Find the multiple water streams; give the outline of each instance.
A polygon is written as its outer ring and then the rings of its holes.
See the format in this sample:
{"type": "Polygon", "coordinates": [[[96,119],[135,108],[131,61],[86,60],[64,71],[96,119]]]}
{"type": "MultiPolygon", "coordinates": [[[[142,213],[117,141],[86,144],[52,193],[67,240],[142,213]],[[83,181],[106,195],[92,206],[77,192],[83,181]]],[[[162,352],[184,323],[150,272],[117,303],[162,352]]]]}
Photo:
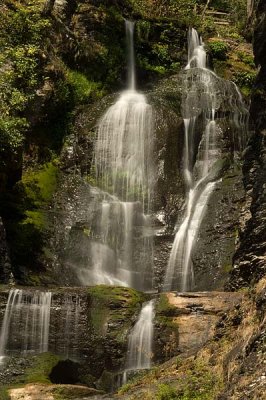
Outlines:
{"type": "MultiPolygon", "coordinates": [[[[97,187],[95,191],[100,194],[97,206],[97,217],[91,229],[90,254],[88,267],[78,272],[83,285],[107,284],[128,286],[145,291],[153,287],[153,234],[150,220],[151,204],[154,188],[153,131],[153,117],[152,110],[144,95],[136,91],[135,63],[134,58],[134,23],[126,21],[127,40],[129,45],[128,88],[106,112],[98,123],[94,155],[94,163],[97,187]]],[[[192,258],[193,250],[208,202],[219,180],[223,164],[221,160],[223,141],[223,131],[215,119],[223,101],[231,102],[233,110],[238,110],[229,116],[240,128],[244,123],[239,117],[244,109],[240,94],[235,85],[227,83],[219,78],[206,67],[206,54],[203,43],[195,30],[191,28],[189,35],[188,63],[185,69],[182,108],[185,136],[183,162],[184,178],[187,190],[186,205],[183,221],[176,228],[176,233],[167,268],[163,287],[164,291],[175,290],[187,291],[193,289],[193,271],[192,258]]],[[[50,313],[52,293],[36,291],[29,296],[24,290],[12,289],[9,294],[0,336],[0,357],[3,358],[9,348],[9,334],[12,330],[12,341],[18,351],[25,352],[44,352],[48,350],[50,313]],[[16,325],[20,325],[20,331],[16,332],[16,325]]],[[[124,377],[125,382],[129,371],[150,368],[152,355],[154,300],[144,304],[136,322],[129,335],[124,377]]],[[[78,297],[69,296],[63,304],[64,355],[71,358],[73,354],[72,344],[78,338],[78,323],[81,311],[80,301],[78,297]]]]}
{"type": "Polygon", "coordinates": [[[197,241],[199,230],[211,196],[221,175],[226,159],[222,160],[224,136],[222,126],[217,124],[218,110],[222,109],[224,100],[230,104],[227,119],[235,125],[235,131],[239,130],[242,137],[245,130],[245,117],[247,113],[237,87],[232,83],[221,79],[206,67],[207,56],[202,41],[195,29],[190,29],[188,37],[188,62],[184,76],[184,92],[182,102],[182,112],[184,120],[185,135],[183,161],[183,172],[187,189],[186,208],[184,218],[180,226],[176,226],[176,234],[168,263],[163,286],[164,291],[176,290],[184,292],[194,289],[194,275],[192,258],[195,245],[197,241]]]}
{"type": "Polygon", "coordinates": [[[35,291],[30,295],[26,292],[20,289],[11,289],[9,294],[0,335],[0,362],[4,358],[7,348],[9,348],[11,335],[12,337],[13,351],[26,353],[31,352],[36,353],[40,353],[48,351],[49,332],[50,322],[50,314],[51,300],[52,296],[51,292],[45,292],[35,291]]]}

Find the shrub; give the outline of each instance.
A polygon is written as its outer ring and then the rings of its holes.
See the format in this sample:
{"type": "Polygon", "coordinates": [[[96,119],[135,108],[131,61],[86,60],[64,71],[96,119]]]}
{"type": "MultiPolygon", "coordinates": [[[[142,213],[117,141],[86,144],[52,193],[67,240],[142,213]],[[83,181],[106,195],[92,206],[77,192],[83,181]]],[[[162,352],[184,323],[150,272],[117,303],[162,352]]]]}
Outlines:
{"type": "Polygon", "coordinates": [[[73,91],[74,99],[75,103],[82,104],[87,102],[93,98],[98,98],[102,96],[104,92],[101,90],[101,86],[98,82],[89,81],[85,75],[79,72],[71,70],[68,70],[66,74],[67,82],[71,87],[73,91]]]}
{"type": "Polygon", "coordinates": [[[227,56],[228,48],[227,44],[225,42],[218,40],[220,41],[212,41],[209,43],[209,47],[211,51],[212,56],[217,59],[220,60],[226,60],[227,56]]]}
{"type": "Polygon", "coordinates": [[[175,389],[169,385],[167,384],[161,384],[158,386],[158,390],[156,395],[156,399],[159,400],[176,400],[178,399],[178,395],[175,389]]]}
{"type": "Polygon", "coordinates": [[[239,72],[235,73],[234,79],[233,79],[236,84],[241,87],[253,88],[252,87],[255,81],[257,74],[257,72],[255,71],[253,72],[239,72]]]}

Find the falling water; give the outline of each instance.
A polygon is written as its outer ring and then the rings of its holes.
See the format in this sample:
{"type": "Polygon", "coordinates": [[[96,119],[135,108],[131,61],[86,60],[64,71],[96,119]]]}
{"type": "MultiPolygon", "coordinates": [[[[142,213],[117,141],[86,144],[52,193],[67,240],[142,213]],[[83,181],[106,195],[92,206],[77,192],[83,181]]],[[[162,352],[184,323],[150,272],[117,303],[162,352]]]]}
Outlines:
{"type": "Polygon", "coordinates": [[[125,91],[120,97],[116,103],[110,107],[99,122],[97,139],[95,149],[95,163],[97,180],[101,188],[116,196],[122,201],[141,201],[147,213],[149,211],[152,179],[151,171],[152,163],[152,111],[151,106],[147,104],[145,96],[135,91],[125,91]]]}
{"type": "Polygon", "coordinates": [[[127,41],[129,45],[128,78],[129,89],[122,93],[116,103],[109,108],[99,122],[95,147],[95,166],[97,185],[102,191],[102,201],[96,219],[97,221],[91,229],[90,258],[87,270],[83,269],[79,274],[80,279],[83,284],[105,284],[129,286],[144,290],[150,288],[152,283],[152,235],[148,225],[151,202],[153,182],[153,123],[152,110],[144,95],[137,92],[135,88],[134,42],[133,43],[134,23],[126,20],[127,41]]]}
{"type": "Polygon", "coordinates": [[[52,296],[51,292],[45,292],[35,291],[33,293],[18,289],[10,290],[0,333],[0,360],[4,358],[5,354],[11,351],[40,353],[48,351],[49,326],[50,322],[50,309],[52,296]]]}
{"type": "Polygon", "coordinates": [[[188,63],[185,69],[184,78],[184,87],[182,105],[185,133],[183,161],[184,177],[187,188],[186,210],[184,218],[176,233],[167,268],[163,287],[165,291],[174,289],[184,291],[193,290],[194,282],[194,274],[192,260],[192,254],[209,199],[214,190],[223,166],[222,158],[223,133],[215,118],[217,112],[221,106],[225,107],[223,102],[227,102],[228,116],[234,123],[236,129],[244,130],[246,112],[240,93],[235,85],[219,78],[211,71],[206,68],[206,54],[203,43],[195,29],[190,29],[188,37],[188,63]]]}
{"type": "Polygon", "coordinates": [[[126,26],[126,33],[128,45],[127,44],[128,50],[128,88],[132,90],[135,90],[136,81],[135,74],[135,64],[134,43],[134,28],[135,22],[126,20],[125,22],[126,26]]]}
{"type": "Polygon", "coordinates": [[[60,329],[62,333],[62,344],[61,355],[69,359],[73,359],[77,358],[79,345],[79,339],[80,331],[79,333],[80,325],[80,317],[82,309],[80,296],[77,294],[71,294],[65,293],[60,310],[60,329]]]}
{"type": "Polygon", "coordinates": [[[151,367],[152,353],[153,331],[154,327],[153,323],[154,315],[154,300],[152,300],[144,304],[140,313],[138,319],[131,332],[129,336],[128,343],[128,349],[126,362],[126,366],[123,378],[123,383],[125,383],[127,379],[127,373],[131,371],[135,371],[143,369],[148,369],[151,367]]]}

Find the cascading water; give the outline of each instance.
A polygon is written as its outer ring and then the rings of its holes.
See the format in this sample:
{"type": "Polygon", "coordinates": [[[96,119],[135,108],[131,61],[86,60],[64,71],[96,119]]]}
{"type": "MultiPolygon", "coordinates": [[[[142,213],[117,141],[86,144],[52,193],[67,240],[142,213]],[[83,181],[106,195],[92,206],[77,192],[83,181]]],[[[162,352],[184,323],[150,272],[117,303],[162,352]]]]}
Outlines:
{"type": "Polygon", "coordinates": [[[128,339],[128,349],[125,369],[123,377],[123,383],[127,382],[127,374],[133,371],[144,369],[148,369],[151,367],[152,355],[153,332],[154,328],[153,322],[154,316],[154,300],[152,300],[144,304],[140,313],[138,319],[131,332],[128,339]]]}
{"type": "Polygon", "coordinates": [[[50,322],[50,312],[52,293],[50,292],[46,292],[36,291],[32,293],[18,289],[10,290],[0,333],[0,360],[3,360],[6,353],[13,352],[28,352],[39,353],[48,351],[49,328],[50,322]]]}
{"type": "Polygon", "coordinates": [[[63,356],[69,359],[75,359],[77,355],[78,346],[79,342],[79,328],[80,316],[82,309],[81,304],[81,300],[79,295],[65,294],[60,311],[61,316],[60,321],[60,329],[62,333],[63,345],[61,352],[63,356]]]}
{"type": "Polygon", "coordinates": [[[192,260],[192,254],[209,199],[212,194],[219,179],[223,168],[222,152],[224,139],[222,128],[217,123],[216,116],[222,108],[224,102],[228,102],[227,111],[227,117],[234,125],[236,130],[245,132],[245,119],[247,115],[247,111],[244,106],[238,89],[233,83],[220,79],[211,71],[206,68],[206,54],[203,43],[195,29],[190,29],[188,36],[188,62],[184,74],[184,86],[182,104],[182,111],[184,122],[185,133],[183,163],[184,177],[187,189],[187,195],[185,216],[176,233],[167,268],[163,287],[164,291],[174,290],[187,291],[193,289],[194,283],[194,274],[192,260]]]}
{"type": "Polygon", "coordinates": [[[145,96],[137,92],[135,88],[134,41],[133,42],[134,22],[126,21],[127,40],[129,45],[128,90],[122,93],[117,102],[108,109],[99,122],[95,150],[95,168],[97,185],[101,188],[101,200],[94,223],[91,229],[90,256],[88,268],[82,270],[78,272],[81,283],[85,285],[102,284],[121,285],[134,287],[141,290],[146,290],[152,288],[152,234],[149,225],[149,217],[153,180],[153,140],[152,136],[153,122],[151,106],[147,104],[145,96]]]}

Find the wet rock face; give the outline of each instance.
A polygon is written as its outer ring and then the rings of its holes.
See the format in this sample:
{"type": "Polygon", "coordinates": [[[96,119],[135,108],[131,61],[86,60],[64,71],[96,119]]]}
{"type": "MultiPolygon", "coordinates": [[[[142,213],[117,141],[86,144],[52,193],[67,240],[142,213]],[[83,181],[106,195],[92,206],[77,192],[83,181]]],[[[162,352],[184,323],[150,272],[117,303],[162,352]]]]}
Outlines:
{"type": "Polygon", "coordinates": [[[193,258],[193,265],[195,273],[195,291],[208,290],[223,290],[223,286],[227,282],[229,272],[232,267],[232,260],[238,238],[239,218],[239,211],[243,203],[244,195],[244,190],[242,180],[241,163],[229,168],[220,182],[218,182],[207,207],[206,213],[202,223],[197,243],[196,242],[193,258]]]}
{"type": "Polygon", "coordinates": [[[266,260],[265,256],[266,248],[266,227],[265,223],[266,213],[266,109],[266,43],[266,6],[264,1],[260,1],[258,5],[257,14],[257,26],[255,30],[254,41],[254,49],[257,64],[260,64],[261,68],[256,81],[251,101],[250,116],[254,131],[244,155],[244,162],[243,169],[246,194],[245,206],[243,207],[241,220],[242,226],[240,233],[240,245],[235,255],[234,264],[229,286],[230,289],[234,289],[248,285],[257,281],[266,274],[266,260]]]}
{"type": "MultiPolygon", "coordinates": [[[[96,183],[93,162],[93,155],[97,125],[99,120],[104,113],[117,99],[117,95],[106,96],[106,97],[92,107],[86,107],[77,115],[73,134],[69,136],[62,151],[60,168],[62,172],[59,185],[60,189],[54,196],[54,206],[51,213],[51,229],[48,247],[52,247],[53,261],[52,273],[54,281],[62,285],[81,285],[75,273],[81,267],[86,269],[90,256],[90,243],[93,238],[91,228],[99,216],[101,210],[100,202],[103,191],[94,188],[96,183]],[[62,269],[67,273],[61,274],[62,269]]],[[[181,163],[183,150],[183,121],[180,115],[180,81],[177,77],[172,89],[163,86],[149,93],[147,101],[153,106],[155,133],[154,151],[155,177],[155,189],[151,200],[153,212],[153,226],[156,231],[160,231],[156,240],[156,248],[157,255],[155,262],[156,279],[163,272],[169,253],[172,237],[162,258],[160,251],[160,244],[157,248],[157,243],[163,243],[175,223],[178,213],[184,204],[184,186],[181,174],[181,163]],[[169,104],[168,96],[171,96],[172,108],[169,104]]]]}
{"type": "MultiPolygon", "coordinates": [[[[156,286],[161,286],[174,239],[174,234],[183,221],[186,209],[185,202],[186,197],[183,171],[184,127],[182,116],[189,111],[198,116],[197,127],[198,142],[200,141],[203,129],[203,125],[200,108],[203,102],[208,107],[208,100],[202,94],[201,85],[193,87],[193,95],[190,99],[192,103],[190,110],[182,110],[182,97],[186,97],[187,90],[183,90],[185,81],[189,86],[194,80],[195,71],[191,70],[169,78],[156,86],[153,92],[148,95],[155,109],[156,144],[157,142],[156,156],[158,171],[158,177],[154,205],[157,224],[156,229],[154,262],[156,286]]],[[[232,114],[237,108],[234,102],[239,101],[238,96],[231,95],[235,89],[227,82],[210,73],[210,77],[213,81],[214,90],[217,94],[217,124],[224,133],[221,142],[221,161],[222,165],[220,178],[213,193],[208,202],[207,210],[203,219],[192,256],[195,278],[194,291],[222,289],[230,271],[237,238],[238,224],[240,209],[243,202],[244,192],[242,180],[241,162],[233,149],[237,149],[239,145],[234,138],[236,130],[233,121],[232,114]],[[230,103],[226,100],[230,97],[230,103]]],[[[245,132],[244,127],[238,139],[240,144],[245,142],[245,132]]],[[[247,111],[243,109],[243,116],[247,111]]],[[[197,155],[195,149],[194,160],[197,155]]]]}
{"type": "MultiPolygon", "coordinates": [[[[93,163],[93,152],[95,141],[97,123],[106,110],[116,101],[118,95],[110,95],[91,107],[84,107],[77,116],[73,133],[67,140],[61,155],[61,174],[60,190],[54,195],[54,206],[51,213],[51,229],[49,246],[52,246],[53,261],[52,273],[54,281],[62,285],[81,285],[76,273],[79,268],[87,269],[90,256],[91,227],[99,212],[99,201],[101,193],[94,190],[95,182],[93,163]],[[60,273],[64,270],[65,274],[60,273]]],[[[153,106],[154,126],[154,142],[155,188],[152,200],[153,226],[155,232],[154,249],[154,288],[161,286],[174,239],[175,225],[179,226],[183,221],[185,210],[185,187],[183,173],[184,125],[181,113],[182,87],[183,75],[175,75],[154,86],[153,90],[147,93],[147,102],[153,106]]],[[[233,128],[226,120],[225,116],[233,106],[221,101],[219,112],[219,123],[226,133],[223,139],[222,162],[225,160],[221,181],[216,185],[216,189],[210,199],[207,212],[201,227],[193,258],[195,274],[195,290],[221,289],[228,275],[232,262],[236,239],[240,205],[243,199],[242,173],[237,161],[233,166],[232,144],[233,128]]],[[[220,92],[224,81],[217,78],[217,86],[220,92]]]]}

